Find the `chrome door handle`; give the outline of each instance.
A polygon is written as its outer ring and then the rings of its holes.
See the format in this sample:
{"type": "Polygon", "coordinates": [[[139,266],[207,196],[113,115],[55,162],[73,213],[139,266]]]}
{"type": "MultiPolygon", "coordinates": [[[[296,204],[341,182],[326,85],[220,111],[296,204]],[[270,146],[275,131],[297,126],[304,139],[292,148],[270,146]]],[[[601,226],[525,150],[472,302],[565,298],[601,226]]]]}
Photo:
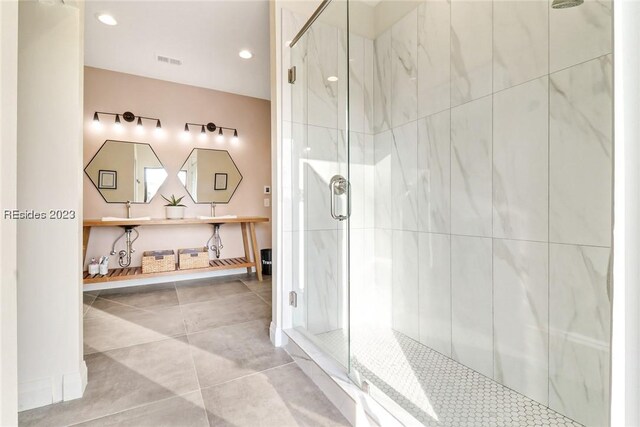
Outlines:
{"type": "Polygon", "coordinates": [[[334,219],[339,221],[343,221],[347,219],[351,216],[351,189],[350,184],[342,175],[336,175],[331,178],[329,185],[330,190],[331,194],[331,215],[334,219]],[[337,214],[335,211],[335,201],[336,197],[340,196],[346,193],[347,197],[347,215],[337,214]]]}

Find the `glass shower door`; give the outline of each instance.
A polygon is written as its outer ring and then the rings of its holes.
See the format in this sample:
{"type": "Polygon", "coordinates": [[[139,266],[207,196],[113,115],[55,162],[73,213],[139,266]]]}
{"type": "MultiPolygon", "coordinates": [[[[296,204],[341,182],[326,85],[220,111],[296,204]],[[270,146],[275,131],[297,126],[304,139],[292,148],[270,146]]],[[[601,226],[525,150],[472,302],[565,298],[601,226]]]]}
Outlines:
{"type": "Polygon", "coordinates": [[[351,190],[349,180],[349,142],[347,113],[348,93],[348,69],[347,50],[348,42],[346,1],[332,1],[301,37],[290,41],[290,65],[288,81],[291,97],[290,142],[291,222],[293,293],[293,326],[312,340],[343,365],[348,366],[348,339],[349,321],[348,286],[349,257],[348,246],[351,190]]]}

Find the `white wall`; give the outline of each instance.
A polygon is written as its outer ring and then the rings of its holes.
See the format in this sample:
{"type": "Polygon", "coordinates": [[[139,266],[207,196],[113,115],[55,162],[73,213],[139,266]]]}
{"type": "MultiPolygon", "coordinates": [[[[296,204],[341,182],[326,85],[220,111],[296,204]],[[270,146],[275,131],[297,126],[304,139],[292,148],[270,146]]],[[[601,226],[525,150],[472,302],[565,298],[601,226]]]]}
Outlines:
{"type": "Polygon", "coordinates": [[[47,5],[34,1],[23,1],[19,5],[18,115],[18,209],[44,211],[51,209],[75,210],[77,214],[74,220],[19,221],[18,226],[18,305],[19,409],[23,410],[65,400],[81,397],[86,383],[86,366],[83,361],[81,307],[81,236],[82,178],[83,21],[82,2],[75,6],[47,5]]]}
{"type": "MultiPolygon", "coordinates": [[[[18,1],[1,1],[0,6],[0,169],[0,211],[16,207],[16,162],[17,90],[18,8],[18,1]]],[[[16,288],[16,222],[2,219],[0,225],[0,425],[5,426],[17,425],[17,311],[16,288]]]]}
{"type": "Polygon", "coordinates": [[[640,113],[640,60],[637,53],[640,48],[640,30],[637,24],[640,17],[640,3],[633,1],[615,1],[614,6],[614,42],[615,156],[615,170],[614,255],[614,291],[613,298],[611,426],[640,426],[640,368],[640,266],[637,261],[640,254],[640,174],[638,167],[640,159],[640,123],[637,118],[640,113]]]}

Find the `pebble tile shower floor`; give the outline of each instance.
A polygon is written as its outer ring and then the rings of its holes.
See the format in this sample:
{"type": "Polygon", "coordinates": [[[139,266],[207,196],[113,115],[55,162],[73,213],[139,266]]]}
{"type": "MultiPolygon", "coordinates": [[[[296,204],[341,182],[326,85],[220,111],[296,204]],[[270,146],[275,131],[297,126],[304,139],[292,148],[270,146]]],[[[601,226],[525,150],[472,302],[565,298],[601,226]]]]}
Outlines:
{"type": "MultiPolygon", "coordinates": [[[[426,426],[467,427],[509,427],[548,426],[577,427],[582,425],[526,397],[394,330],[377,330],[357,329],[352,332],[352,367],[364,378],[405,409],[415,418],[426,426]]],[[[347,361],[346,334],[341,330],[336,330],[315,336],[337,361],[347,361]]]]}

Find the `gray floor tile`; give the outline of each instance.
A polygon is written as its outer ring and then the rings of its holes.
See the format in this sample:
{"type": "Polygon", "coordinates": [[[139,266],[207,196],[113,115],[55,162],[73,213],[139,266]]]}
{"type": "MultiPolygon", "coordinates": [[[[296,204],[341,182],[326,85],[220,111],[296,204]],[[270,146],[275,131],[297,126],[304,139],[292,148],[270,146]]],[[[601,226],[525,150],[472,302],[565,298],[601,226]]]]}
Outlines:
{"type": "Polygon", "coordinates": [[[146,308],[146,309],[167,307],[179,305],[174,283],[162,283],[149,285],[128,287],[100,291],[100,298],[105,299],[138,308],[146,308]]]}
{"type": "Polygon", "coordinates": [[[271,276],[263,276],[263,282],[259,281],[255,275],[251,275],[241,279],[244,284],[248,287],[254,292],[265,289],[267,287],[271,288],[272,281],[271,276]]]}
{"type": "Polygon", "coordinates": [[[182,396],[178,396],[108,416],[84,423],[77,424],[86,427],[110,426],[129,427],[173,427],[177,426],[186,427],[204,427],[208,426],[207,417],[200,391],[199,390],[182,396]]]}
{"type": "Polygon", "coordinates": [[[294,363],[284,366],[201,390],[211,427],[212,426],[349,426],[348,422],[315,385],[294,363]]]}
{"type": "Polygon", "coordinates": [[[271,307],[264,303],[259,297],[252,293],[245,293],[205,302],[189,304],[181,306],[187,332],[191,333],[222,326],[250,321],[250,320],[271,318],[271,307]]]}
{"type": "Polygon", "coordinates": [[[230,296],[251,292],[242,282],[237,280],[224,282],[220,282],[220,280],[206,279],[183,282],[179,282],[176,287],[180,304],[186,304],[198,302],[202,302],[216,300],[230,296]]]}
{"type": "Polygon", "coordinates": [[[260,319],[250,322],[221,327],[189,335],[188,339],[192,347],[193,357],[201,387],[206,387],[267,369],[290,363],[292,359],[283,349],[274,347],[269,338],[269,319],[260,319]]]}
{"type": "Polygon", "coordinates": [[[84,318],[84,350],[86,354],[166,339],[167,337],[183,335],[185,330],[182,314],[180,306],[155,309],[140,309],[103,299],[98,297],[84,318]]]}
{"type": "Polygon", "coordinates": [[[62,426],[87,421],[178,395],[182,395],[198,389],[198,384],[186,337],[181,337],[152,343],[144,344],[86,356],[89,380],[83,398],[20,413],[19,418],[20,425],[62,426]]]}
{"type": "Polygon", "coordinates": [[[86,315],[88,311],[92,304],[95,300],[97,298],[98,292],[93,293],[85,292],[83,294],[83,315],[86,315]]]}

